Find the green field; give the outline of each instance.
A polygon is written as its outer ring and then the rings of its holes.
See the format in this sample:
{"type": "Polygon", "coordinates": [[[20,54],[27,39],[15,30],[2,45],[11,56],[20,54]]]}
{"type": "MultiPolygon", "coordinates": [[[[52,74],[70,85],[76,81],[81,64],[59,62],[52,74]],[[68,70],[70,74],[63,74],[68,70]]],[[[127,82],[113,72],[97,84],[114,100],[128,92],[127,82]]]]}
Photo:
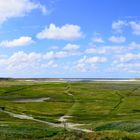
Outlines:
{"type": "Polygon", "coordinates": [[[35,139],[45,140],[49,139],[52,140],[56,139],[61,140],[80,140],[78,139],[85,140],[140,140],[140,81],[126,82],[32,82],[13,80],[0,80],[0,107],[5,107],[5,110],[0,110],[0,140],[37,140],[35,139]],[[15,115],[24,115],[34,118],[32,119],[25,118],[25,119],[14,116],[15,115]],[[62,121],[59,119],[63,116],[69,116],[66,121],[62,121]],[[44,98],[48,98],[48,100],[40,101],[35,101],[44,98]],[[9,114],[13,113],[14,115],[9,114]]]}

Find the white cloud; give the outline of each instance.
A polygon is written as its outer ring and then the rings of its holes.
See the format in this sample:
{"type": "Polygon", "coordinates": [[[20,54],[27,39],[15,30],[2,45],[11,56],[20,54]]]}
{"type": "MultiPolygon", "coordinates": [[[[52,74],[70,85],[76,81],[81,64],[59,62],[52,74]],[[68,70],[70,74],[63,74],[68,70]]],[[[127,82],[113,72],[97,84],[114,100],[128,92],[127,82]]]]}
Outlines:
{"type": "Polygon", "coordinates": [[[138,35],[140,35],[140,22],[136,22],[133,21],[129,22],[129,23],[133,31],[133,34],[138,35]]]}
{"type": "Polygon", "coordinates": [[[98,48],[100,47],[95,47],[93,48],[89,48],[85,50],[85,53],[90,54],[106,54],[107,53],[107,49],[102,47],[98,48]]]}
{"type": "Polygon", "coordinates": [[[50,26],[45,28],[44,30],[37,34],[37,38],[40,39],[49,39],[64,40],[72,40],[77,39],[82,37],[83,35],[81,31],[80,26],[76,25],[73,25],[67,24],[61,27],[58,27],[54,24],[50,24],[50,26]]]}
{"type": "Polygon", "coordinates": [[[2,23],[8,19],[14,17],[20,17],[25,15],[34,9],[41,9],[42,12],[45,13],[47,12],[47,9],[45,8],[46,7],[38,3],[33,2],[30,0],[0,0],[0,23],[2,23]]]}
{"type": "Polygon", "coordinates": [[[110,41],[114,43],[124,43],[126,40],[127,39],[123,36],[112,36],[109,38],[109,42],[110,41]]]}
{"type": "Polygon", "coordinates": [[[125,54],[130,52],[134,50],[135,51],[139,51],[140,49],[140,44],[135,42],[131,42],[130,44],[126,45],[116,45],[106,46],[102,46],[98,47],[100,46],[96,47],[97,46],[91,47],[89,48],[84,51],[84,53],[89,54],[101,54],[99,55],[103,54],[101,55],[106,54],[114,54],[112,55],[117,54],[122,54],[126,53],[125,54]]]}
{"type": "Polygon", "coordinates": [[[116,58],[114,60],[112,65],[114,70],[118,70],[122,72],[123,71],[127,72],[128,73],[140,73],[140,53],[134,54],[136,53],[128,53],[124,54],[116,56],[116,58]]]}
{"type": "Polygon", "coordinates": [[[31,37],[25,36],[23,36],[17,39],[11,40],[10,41],[8,40],[1,41],[0,44],[1,47],[15,47],[24,46],[34,43],[34,42],[31,37]]]}
{"type": "Polygon", "coordinates": [[[85,58],[81,60],[83,61],[90,64],[95,63],[93,64],[98,63],[102,63],[107,61],[108,60],[104,57],[101,57],[96,56],[92,57],[88,57],[90,58],[83,57],[85,58]]]}
{"type": "Polygon", "coordinates": [[[60,48],[57,46],[53,46],[49,48],[52,50],[58,50],[60,48]]]}
{"type": "Polygon", "coordinates": [[[92,41],[96,43],[104,43],[104,40],[100,37],[95,36],[95,37],[92,38],[92,41]]]}
{"type": "MultiPolygon", "coordinates": [[[[109,54],[120,54],[128,51],[129,49],[129,47],[125,46],[119,46],[114,45],[110,46],[106,46],[94,47],[89,48],[84,51],[84,53],[89,54],[98,54],[102,55],[109,54]]],[[[131,48],[132,50],[132,47],[131,48]]]]}
{"type": "Polygon", "coordinates": [[[34,64],[37,64],[37,61],[38,63],[41,57],[41,55],[39,54],[33,53],[35,52],[31,53],[28,54],[23,52],[18,52],[16,53],[15,53],[9,57],[7,58],[0,59],[0,66],[2,65],[3,67],[7,67],[4,69],[11,71],[21,70],[25,69],[24,70],[28,68],[30,68],[36,65],[34,64]]]}
{"type": "Polygon", "coordinates": [[[55,61],[51,60],[49,62],[45,64],[41,64],[41,67],[44,68],[54,68],[58,67],[58,64],[57,64],[53,62],[55,61]]]}
{"type": "Polygon", "coordinates": [[[140,53],[138,54],[129,53],[121,55],[118,56],[118,60],[115,61],[115,63],[119,63],[123,62],[124,64],[124,62],[137,61],[138,60],[139,62],[140,58],[140,53]]]}
{"type": "Polygon", "coordinates": [[[44,56],[43,55],[44,59],[48,60],[53,59],[64,58],[72,56],[76,56],[80,54],[79,52],[75,52],[74,50],[74,52],[68,51],[61,51],[53,52],[55,51],[51,51],[47,52],[44,56]]]}
{"type": "Polygon", "coordinates": [[[117,32],[121,33],[123,28],[123,27],[127,25],[127,22],[122,20],[117,20],[119,21],[114,21],[112,24],[112,29],[116,31],[117,32]]]}
{"type": "Polygon", "coordinates": [[[140,63],[119,63],[114,65],[113,66],[113,67],[115,70],[123,72],[124,71],[130,73],[140,73],[140,63]]]}
{"type": "Polygon", "coordinates": [[[133,42],[129,44],[128,48],[131,50],[136,49],[140,49],[140,44],[136,43],[137,42],[133,42]]]}
{"type": "Polygon", "coordinates": [[[8,74],[17,73],[18,71],[18,74],[24,73],[25,75],[25,72],[33,74],[37,72],[43,71],[47,72],[46,71],[51,68],[55,68],[59,66],[55,61],[57,61],[57,59],[60,59],[72,56],[79,55],[77,52],[65,51],[59,51],[53,52],[55,51],[51,51],[44,53],[38,53],[34,52],[26,53],[22,51],[18,51],[20,52],[16,52],[9,56],[5,55],[0,55],[0,64],[1,72],[5,73],[7,72],[8,74]]]}
{"type": "Polygon", "coordinates": [[[130,44],[126,45],[115,45],[105,46],[107,45],[103,46],[93,46],[92,48],[92,46],[83,51],[84,54],[88,54],[92,55],[90,54],[106,55],[113,54],[111,55],[120,54],[124,54],[129,53],[133,51],[139,51],[140,49],[140,44],[135,42],[131,42],[130,44]]]}
{"type": "Polygon", "coordinates": [[[39,4],[37,4],[37,8],[39,8],[42,12],[44,15],[48,13],[48,9],[43,5],[42,6],[39,2],[39,4]]]}
{"type": "Polygon", "coordinates": [[[53,60],[45,61],[44,60],[43,54],[33,52],[29,53],[26,53],[22,51],[18,51],[20,52],[17,52],[8,57],[2,58],[0,58],[0,67],[3,67],[4,70],[10,72],[18,72],[18,73],[26,71],[27,72],[35,71],[39,71],[39,69],[41,70],[43,68],[54,68],[58,66],[59,65],[55,64],[53,60]]]}
{"type": "Polygon", "coordinates": [[[127,21],[119,20],[117,21],[112,23],[112,29],[116,31],[117,32],[122,33],[123,28],[126,26],[131,28],[133,32],[132,33],[136,35],[140,35],[140,21],[127,21]]]}
{"type": "Polygon", "coordinates": [[[96,56],[90,57],[85,56],[79,60],[78,61],[76,64],[75,68],[79,71],[84,72],[91,70],[96,70],[97,69],[97,65],[103,63],[107,62],[107,58],[103,57],[96,56]]]}
{"type": "Polygon", "coordinates": [[[79,49],[80,47],[81,46],[74,44],[70,44],[70,43],[66,45],[63,49],[63,50],[70,51],[74,51],[79,49]]]}
{"type": "Polygon", "coordinates": [[[47,52],[44,56],[44,59],[48,60],[53,59],[63,58],[68,57],[68,56],[67,52],[63,51],[53,52],[55,51],[51,51],[47,52]]]}
{"type": "Polygon", "coordinates": [[[140,74],[140,63],[138,62],[134,63],[120,63],[114,64],[112,65],[114,70],[120,71],[123,72],[123,71],[129,73],[133,73],[140,74]]]}

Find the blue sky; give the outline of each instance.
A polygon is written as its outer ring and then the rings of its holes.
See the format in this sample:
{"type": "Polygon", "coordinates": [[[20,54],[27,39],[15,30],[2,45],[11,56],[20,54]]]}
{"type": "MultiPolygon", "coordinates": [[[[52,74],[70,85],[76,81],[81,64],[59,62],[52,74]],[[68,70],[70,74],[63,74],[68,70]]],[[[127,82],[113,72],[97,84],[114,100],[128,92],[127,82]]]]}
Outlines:
{"type": "Polygon", "coordinates": [[[139,0],[1,0],[0,3],[0,77],[71,77],[108,78],[115,78],[140,77],[140,18],[139,14],[140,12],[139,8],[140,2],[139,0]]]}

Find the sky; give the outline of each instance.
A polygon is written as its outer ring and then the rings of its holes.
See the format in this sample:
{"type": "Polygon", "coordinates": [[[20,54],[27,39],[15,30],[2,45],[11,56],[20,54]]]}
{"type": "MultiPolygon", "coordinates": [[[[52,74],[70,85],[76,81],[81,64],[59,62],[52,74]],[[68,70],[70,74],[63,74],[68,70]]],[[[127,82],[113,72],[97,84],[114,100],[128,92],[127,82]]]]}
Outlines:
{"type": "Polygon", "coordinates": [[[140,8],[139,10],[140,0],[0,0],[0,77],[19,77],[23,78],[28,77],[38,77],[61,78],[140,78],[140,8]]]}

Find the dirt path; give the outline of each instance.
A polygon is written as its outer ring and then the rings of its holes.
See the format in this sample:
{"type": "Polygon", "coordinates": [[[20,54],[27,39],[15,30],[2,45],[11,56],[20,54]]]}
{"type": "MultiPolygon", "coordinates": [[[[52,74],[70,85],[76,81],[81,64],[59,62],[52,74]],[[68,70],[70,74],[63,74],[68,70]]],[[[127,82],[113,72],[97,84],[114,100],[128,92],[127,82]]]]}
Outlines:
{"type": "Polygon", "coordinates": [[[94,132],[88,129],[78,128],[76,127],[78,126],[82,126],[86,124],[77,124],[68,122],[68,119],[74,116],[70,116],[71,112],[73,109],[73,107],[74,109],[76,105],[77,107],[77,101],[74,95],[73,96],[73,92],[70,91],[71,87],[70,83],[68,81],[67,83],[65,91],[66,90],[65,94],[66,93],[69,97],[70,95],[73,99],[73,104],[66,114],[65,115],[60,117],[60,118],[57,120],[61,122],[61,124],[65,125],[63,126],[74,130],[77,130],[87,132],[94,132]]]}
{"type": "Polygon", "coordinates": [[[78,128],[75,126],[81,126],[84,124],[80,124],[68,123],[64,123],[66,124],[62,123],[58,124],[49,122],[48,121],[44,121],[39,119],[36,119],[30,115],[22,114],[17,114],[9,111],[5,111],[1,110],[0,111],[5,113],[15,118],[28,120],[32,120],[37,122],[42,123],[49,125],[53,127],[59,127],[69,129],[80,131],[87,132],[92,132],[92,131],[88,129],[78,128]]]}
{"type": "Polygon", "coordinates": [[[119,108],[120,104],[122,104],[125,97],[121,95],[117,90],[115,94],[117,94],[119,98],[119,101],[114,107],[110,113],[114,112],[115,110],[119,108]]]}
{"type": "Polygon", "coordinates": [[[73,104],[66,114],[63,116],[61,117],[70,116],[71,114],[71,113],[77,105],[78,103],[78,102],[75,97],[72,91],[71,90],[70,92],[71,88],[70,82],[67,82],[66,89],[65,88],[66,92],[65,93],[69,96],[71,96],[73,100],[73,104]]]}
{"type": "Polygon", "coordinates": [[[131,95],[137,90],[140,88],[140,87],[138,87],[136,88],[131,91],[130,92],[127,96],[125,96],[121,95],[117,90],[115,94],[119,97],[119,101],[118,102],[111,111],[110,114],[111,114],[120,107],[120,105],[124,102],[125,98],[127,98],[134,95],[131,95]]]}
{"type": "MultiPolygon", "coordinates": [[[[70,117],[67,115],[66,114],[69,114],[70,111],[73,110],[73,109],[77,103],[75,98],[71,91],[70,90],[71,86],[70,88],[70,83],[68,83],[66,87],[66,93],[68,96],[72,96],[74,102],[72,106],[69,111],[63,116],[61,116],[59,121],[61,122],[59,124],[46,121],[40,120],[41,119],[36,119],[30,115],[24,114],[19,114],[4,110],[0,110],[0,111],[5,113],[15,118],[28,120],[32,120],[37,122],[42,123],[49,125],[53,127],[59,127],[68,129],[80,131],[87,132],[94,132],[88,129],[80,128],[78,128],[78,126],[82,126],[86,124],[77,124],[68,122],[67,119],[70,117]]],[[[17,90],[12,91],[8,91],[8,93],[21,90],[28,88],[29,88],[29,86],[27,87],[21,88],[17,90]]],[[[20,101],[23,102],[21,101],[25,102],[24,98],[23,100],[20,101]]],[[[33,84],[32,86],[34,86],[33,84]]],[[[44,98],[43,99],[44,101],[44,98]]],[[[42,102],[42,99],[41,100],[42,102]]]]}

